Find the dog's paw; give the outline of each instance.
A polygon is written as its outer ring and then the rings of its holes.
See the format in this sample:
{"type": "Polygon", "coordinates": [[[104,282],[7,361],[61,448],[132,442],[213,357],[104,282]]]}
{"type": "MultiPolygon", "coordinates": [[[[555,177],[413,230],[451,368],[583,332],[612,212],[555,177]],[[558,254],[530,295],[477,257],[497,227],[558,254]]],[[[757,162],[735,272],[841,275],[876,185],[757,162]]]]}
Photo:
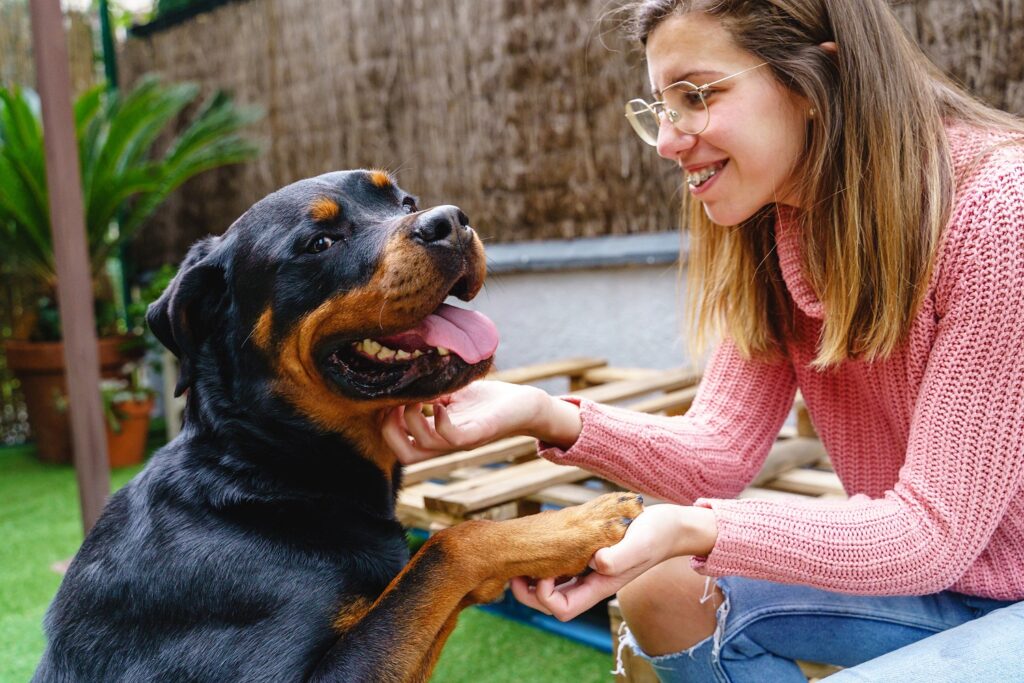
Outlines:
{"type": "Polygon", "coordinates": [[[584,504],[572,509],[577,518],[576,525],[582,532],[583,537],[589,541],[588,546],[595,550],[618,543],[625,534],[629,525],[643,510],[643,498],[639,494],[618,492],[606,494],[584,504]]]}

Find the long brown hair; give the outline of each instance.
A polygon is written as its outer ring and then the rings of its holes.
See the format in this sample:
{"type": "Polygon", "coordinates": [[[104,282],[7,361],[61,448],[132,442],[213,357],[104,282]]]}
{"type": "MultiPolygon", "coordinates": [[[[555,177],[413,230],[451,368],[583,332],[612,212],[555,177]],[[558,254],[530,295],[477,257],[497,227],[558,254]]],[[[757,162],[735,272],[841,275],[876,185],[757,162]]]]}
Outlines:
{"type": "MultiPolygon", "coordinates": [[[[815,367],[824,368],[852,358],[874,359],[887,357],[905,338],[927,288],[943,228],[948,220],[956,185],[943,123],[953,121],[1024,134],[1021,120],[976,101],[938,70],[904,31],[884,0],[646,0],[629,5],[630,34],[643,42],[668,17],[699,11],[718,19],[739,46],[769,64],[777,81],[808,101],[817,113],[808,123],[805,150],[797,165],[804,208],[798,220],[805,276],[821,300],[825,315],[815,367]],[[822,42],[838,43],[836,55],[821,48],[822,42]]],[[[699,346],[726,333],[748,357],[776,357],[793,329],[793,316],[774,250],[775,207],[767,206],[738,227],[725,229],[710,222],[697,201],[684,192],[682,219],[690,234],[688,280],[690,329],[699,346]]]]}

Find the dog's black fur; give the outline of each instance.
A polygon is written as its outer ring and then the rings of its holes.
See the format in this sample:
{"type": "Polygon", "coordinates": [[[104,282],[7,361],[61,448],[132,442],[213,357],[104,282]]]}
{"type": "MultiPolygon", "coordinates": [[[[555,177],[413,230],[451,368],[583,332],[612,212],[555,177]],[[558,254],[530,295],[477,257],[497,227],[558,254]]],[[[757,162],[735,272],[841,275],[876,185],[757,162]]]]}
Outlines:
{"type": "MultiPolygon", "coordinates": [[[[351,351],[352,342],[413,327],[451,294],[471,299],[483,279],[482,250],[464,215],[453,206],[419,212],[413,199],[381,172],[336,172],[290,185],[255,204],[223,236],[205,239],[191,250],[167,292],[151,308],[148,319],[155,334],[180,358],[179,391],[188,391],[184,432],[154,455],[144,471],[114,495],[72,562],[46,618],[48,645],[33,681],[375,681],[426,678],[450,627],[458,610],[487,575],[452,566],[454,533],[444,542],[432,543],[409,567],[404,531],[394,515],[401,470],[379,440],[380,420],[387,407],[446,393],[487,371],[489,359],[470,365],[455,356],[427,356],[408,363],[373,366],[351,351]]],[[[598,545],[576,552],[584,562],[598,545]]],[[[611,510],[609,520],[629,513],[611,510]]]]}

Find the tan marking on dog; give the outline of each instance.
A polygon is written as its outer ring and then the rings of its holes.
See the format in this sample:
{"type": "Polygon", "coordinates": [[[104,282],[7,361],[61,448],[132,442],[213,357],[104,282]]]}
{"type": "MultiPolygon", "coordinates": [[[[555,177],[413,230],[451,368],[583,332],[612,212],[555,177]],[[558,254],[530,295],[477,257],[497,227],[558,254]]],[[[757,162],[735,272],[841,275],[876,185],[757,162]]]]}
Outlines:
{"type": "Polygon", "coordinates": [[[358,596],[341,608],[332,623],[333,629],[340,634],[346,632],[356,625],[363,619],[373,603],[372,599],[362,596],[358,596]]]}
{"type": "Polygon", "coordinates": [[[314,354],[323,340],[332,336],[353,334],[353,339],[396,332],[412,327],[438,307],[445,297],[445,278],[441,277],[428,254],[420,247],[397,234],[387,246],[377,271],[365,286],[335,296],[304,317],[278,344],[276,389],[300,411],[323,429],[344,434],[355,443],[366,457],[377,464],[390,479],[395,458],[380,436],[380,425],[385,409],[408,402],[402,399],[354,400],[341,395],[331,386],[318,369],[314,354]],[[426,283],[436,283],[437,291],[432,293],[426,283]]]}
{"type": "Polygon", "coordinates": [[[268,307],[261,315],[254,326],[251,336],[257,347],[264,351],[268,351],[271,345],[272,329],[272,320],[273,314],[272,309],[268,307]]]}
{"type": "Polygon", "coordinates": [[[374,169],[369,172],[371,182],[378,187],[386,187],[392,185],[393,181],[388,171],[381,169],[374,169]]]}
{"type": "Polygon", "coordinates": [[[332,199],[326,197],[322,197],[315,200],[309,208],[309,214],[314,221],[321,222],[327,222],[335,219],[341,214],[341,208],[339,204],[332,199]]]}

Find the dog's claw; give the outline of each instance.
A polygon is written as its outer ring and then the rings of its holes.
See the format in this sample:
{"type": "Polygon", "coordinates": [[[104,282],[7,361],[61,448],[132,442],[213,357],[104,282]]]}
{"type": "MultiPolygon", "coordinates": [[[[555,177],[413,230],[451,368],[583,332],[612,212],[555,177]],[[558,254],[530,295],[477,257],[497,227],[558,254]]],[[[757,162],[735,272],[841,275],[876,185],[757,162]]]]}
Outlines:
{"type": "Polygon", "coordinates": [[[629,526],[633,520],[633,518],[623,517],[621,519],[621,523],[625,526],[629,526]]]}

